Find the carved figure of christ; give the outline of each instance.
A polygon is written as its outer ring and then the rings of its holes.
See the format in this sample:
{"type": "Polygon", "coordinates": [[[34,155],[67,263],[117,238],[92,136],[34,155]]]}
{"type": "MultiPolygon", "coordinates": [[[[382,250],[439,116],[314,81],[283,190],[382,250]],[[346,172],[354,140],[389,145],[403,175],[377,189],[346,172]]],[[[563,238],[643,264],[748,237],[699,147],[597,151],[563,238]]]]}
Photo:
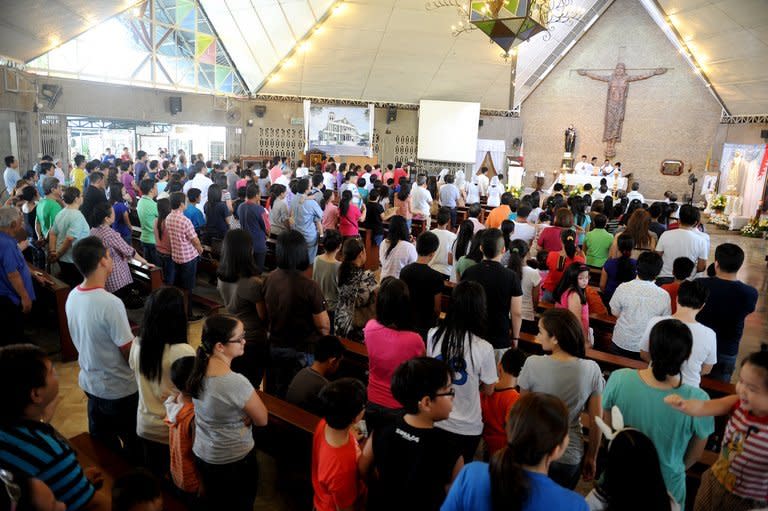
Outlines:
{"type": "Polygon", "coordinates": [[[626,66],[619,62],[613,72],[609,75],[602,75],[583,69],[577,70],[578,74],[599,81],[608,83],[608,89],[604,122],[603,140],[605,144],[605,156],[611,158],[615,156],[615,144],[620,141],[625,113],[629,82],[644,80],[654,76],[663,74],[668,70],[664,68],[658,68],[652,71],[635,75],[626,74],[626,66]]]}

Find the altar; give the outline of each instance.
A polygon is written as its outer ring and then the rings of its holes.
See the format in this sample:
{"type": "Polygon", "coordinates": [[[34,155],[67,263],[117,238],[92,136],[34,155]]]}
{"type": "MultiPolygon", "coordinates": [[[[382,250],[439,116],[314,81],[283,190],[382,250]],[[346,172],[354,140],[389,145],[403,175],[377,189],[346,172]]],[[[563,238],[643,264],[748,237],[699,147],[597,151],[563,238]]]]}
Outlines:
{"type": "MultiPolygon", "coordinates": [[[[593,189],[598,189],[600,185],[600,181],[605,177],[602,176],[593,176],[568,173],[563,174],[561,173],[556,176],[550,190],[551,191],[555,183],[561,183],[566,186],[582,186],[588,183],[592,185],[593,189]]],[[[617,190],[626,190],[627,186],[627,179],[623,177],[618,178],[617,190]]],[[[606,178],[608,188],[611,192],[614,188],[614,183],[617,179],[613,176],[608,176],[606,178]]]]}

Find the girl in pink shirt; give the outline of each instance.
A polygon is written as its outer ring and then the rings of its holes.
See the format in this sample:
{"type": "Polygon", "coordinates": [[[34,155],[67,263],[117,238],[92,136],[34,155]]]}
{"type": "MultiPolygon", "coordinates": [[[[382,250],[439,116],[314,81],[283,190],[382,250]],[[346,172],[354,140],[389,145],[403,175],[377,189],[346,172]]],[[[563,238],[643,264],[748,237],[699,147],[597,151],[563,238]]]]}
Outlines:
{"type": "Polygon", "coordinates": [[[397,367],[405,361],[425,354],[425,345],[420,335],[413,331],[409,330],[411,318],[411,307],[408,286],[402,281],[391,276],[382,280],[376,299],[376,319],[370,320],[364,328],[364,342],[367,346],[369,359],[368,403],[366,410],[366,422],[370,432],[383,425],[393,422],[400,414],[401,404],[393,398],[391,391],[391,379],[397,367]]]}
{"type": "Polygon", "coordinates": [[[349,189],[342,192],[342,197],[338,207],[339,231],[343,237],[354,237],[359,236],[359,227],[358,222],[365,221],[365,205],[362,205],[362,212],[356,205],[352,203],[353,194],[349,189]]]}
{"type": "Polygon", "coordinates": [[[326,189],[323,194],[323,198],[320,204],[320,206],[323,211],[321,222],[324,230],[338,230],[339,224],[339,207],[332,203],[331,199],[333,195],[333,191],[326,189]]]}
{"type": "Polygon", "coordinates": [[[556,307],[570,310],[576,317],[580,319],[585,336],[585,339],[589,339],[589,308],[586,296],[586,291],[589,281],[589,269],[584,263],[574,262],[565,271],[554,293],[556,307]]]}

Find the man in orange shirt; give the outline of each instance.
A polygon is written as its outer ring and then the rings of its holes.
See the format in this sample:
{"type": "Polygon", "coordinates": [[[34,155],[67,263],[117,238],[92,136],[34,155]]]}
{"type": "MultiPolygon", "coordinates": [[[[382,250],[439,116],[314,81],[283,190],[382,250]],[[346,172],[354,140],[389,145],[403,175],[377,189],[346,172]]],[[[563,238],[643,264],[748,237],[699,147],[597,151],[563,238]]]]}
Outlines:
{"type": "Polygon", "coordinates": [[[501,202],[500,206],[493,209],[488,215],[485,225],[489,228],[500,228],[502,222],[510,216],[511,212],[509,205],[513,196],[508,192],[506,192],[501,195],[500,203],[501,202]]]}

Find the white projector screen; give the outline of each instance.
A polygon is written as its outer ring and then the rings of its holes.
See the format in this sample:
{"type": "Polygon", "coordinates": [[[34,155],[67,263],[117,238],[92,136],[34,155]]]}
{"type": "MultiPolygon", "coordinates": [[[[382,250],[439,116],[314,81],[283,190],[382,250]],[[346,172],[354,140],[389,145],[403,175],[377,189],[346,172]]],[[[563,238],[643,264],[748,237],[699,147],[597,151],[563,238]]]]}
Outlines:
{"type": "Polygon", "coordinates": [[[418,147],[418,158],[422,160],[430,160],[450,162],[475,163],[476,156],[480,109],[480,103],[421,100],[419,110],[418,147]]]}

